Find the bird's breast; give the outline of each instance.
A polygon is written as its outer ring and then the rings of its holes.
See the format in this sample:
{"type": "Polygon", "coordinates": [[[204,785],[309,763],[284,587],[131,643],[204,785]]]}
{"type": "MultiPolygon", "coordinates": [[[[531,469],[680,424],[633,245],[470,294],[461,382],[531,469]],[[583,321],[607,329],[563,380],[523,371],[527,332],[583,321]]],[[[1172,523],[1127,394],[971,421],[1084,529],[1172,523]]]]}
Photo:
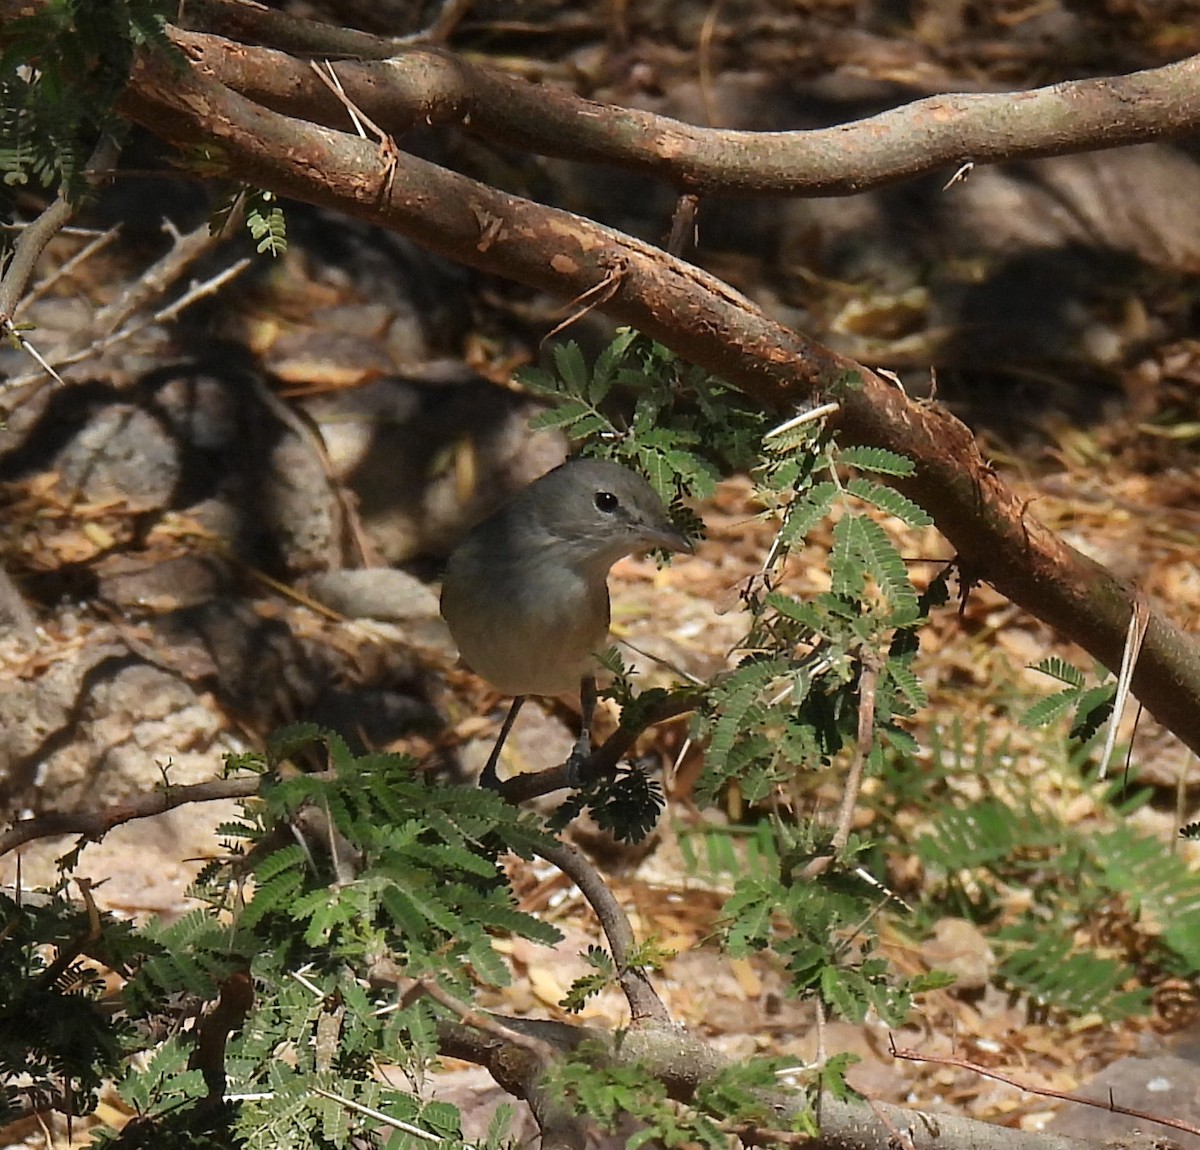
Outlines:
{"type": "Polygon", "coordinates": [[[595,654],[605,646],[609,623],[609,599],[605,579],[589,577],[555,561],[553,555],[526,556],[517,564],[493,561],[488,565],[489,577],[486,581],[458,579],[453,569],[448,570],[443,590],[443,612],[466,663],[498,689],[507,695],[550,695],[577,690],[580,678],[591,670],[595,654]]]}

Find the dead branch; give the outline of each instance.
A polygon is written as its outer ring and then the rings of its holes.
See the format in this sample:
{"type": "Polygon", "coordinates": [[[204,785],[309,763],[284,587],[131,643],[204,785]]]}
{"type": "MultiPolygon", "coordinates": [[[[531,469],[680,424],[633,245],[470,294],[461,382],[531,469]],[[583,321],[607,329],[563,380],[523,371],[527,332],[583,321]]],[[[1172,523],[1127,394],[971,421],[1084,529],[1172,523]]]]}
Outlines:
{"type": "Polygon", "coordinates": [[[1107,1100],[1089,1098],[1081,1095],[1026,1083],[973,1061],[959,1057],[926,1055],[914,1050],[894,1047],[891,1054],[898,1059],[961,1068],[984,1077],[1007,1084],[1034,1095],[1075,1103],[1167,1127],[1174,1130],[1200,1137],[1200,1128],[1194,1123],[1154,1114],[1149,1112],[1120,1105],[1111,1097],[1107,1100]]]}
{"type": "Polygon", "coordinates": [[[181,786],[170,786],[101,809],[51,813],[14,822],[0,834],[0,857],[27,842],[65,835],[77,835],[86,840],[97,841],[116,826],[135,820],[154,816],[190,803],[246,798],[256,794],[262,784],[262,777],[253,775],[181,786]]]}
{"type": "MultiPolygon", "coordinates": [[[[513,1044],[497,1036],[458,1022],[440,1021],[438,1025],[439,1046],[443,1054],[472,1062],[487,1069],[501,1088],[528,1103],[542,1135],[541,1145],[562,1150],[583,1150],[587,1143],[588,1123],[572,1114],[546,1086],[544,1080],[549,1066],[528,1047],[513,1044]]],[[[533,1031],[523,1019],[497,1018],[504,1027],[525,1033],[541,1042],[554,1041],[550,1036],[560,1037],[553,1028],[570,1031],[577,1029],[563,1024],[544,1024],[533,1031]]],[[[564,1053],[579,1043],[568,1040],[556,1044],[564,1053]]],[[[578,1027],[581,1042],[584,1030],[578,1027]]]]}
{"type": "MultiPolygon", "coordinates": [[[[58,234],[74,215],[76,207],[65,190],[59,193],[46,210],[22,230],[13,247],[13,253],[0,281],[0,317],[10,318],[15,314],[17,306],[27,287],[42,252],[53,237],[58,234]]],[[[106,178],[119,156],[119,145],[110,137],[104,136],[97,145],[85,166],[85,177],[89,179],[98,178],[101,172],[106,178]]]]}
{"type": "MultiPolygon", "coordinates": [[[[157,300],[194,265],[223,242],[225,233],[214,232],[207,221],[184,235],[168,224],[163,228],[171,238],[171,247],[137,278],[135,282],[114,301],[96,312],[89,326],[73,333],[65,345],[49,355],[50,366],[58,369],[73,365],[107,350],[153,324],[169,322],[188,306],[211,294],[250,265],[248,257],[240,259],[200,284],[193,284],[180,298],[139,319],[133,317],[157,300]]],[[[34,371],[4,381],[4,393],[9,394],[47,379],[43,371],[34,371]]],[[[21,402],[28,402],[33,392],[21,395],[21,402]]]]}

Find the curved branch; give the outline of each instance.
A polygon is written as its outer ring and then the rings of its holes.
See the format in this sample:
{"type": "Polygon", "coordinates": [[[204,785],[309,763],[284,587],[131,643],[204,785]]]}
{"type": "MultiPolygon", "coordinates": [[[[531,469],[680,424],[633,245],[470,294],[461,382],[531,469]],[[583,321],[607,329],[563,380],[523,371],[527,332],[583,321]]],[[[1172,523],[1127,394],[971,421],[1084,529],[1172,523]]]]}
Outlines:
{"type": "MultiPolygon", "coordinates": [[[[729,195],[849,195],[938,170],[1111,148],[1187,134],[1200,126],[1200,56],[1124,76],[1070,81],[1028,91],[938,94],[859,120],[822,129],[767,132],[703,128],[645,111],[587,100],[563,88],[535,84],[453,53],[432,48],[405,47],[379,37],[372,52],[359,39],[362,59],[338,61],[335,69],[347,97],[385,131],[398,136],[420,125],[447,126],[531,153],[619,167],[668,181],[681,191],[729,195]]],[[[198,31],[174,31],[175,40],[206,74],[265,107],[340,130],[348,127],[344,107],[313,76],[307,58],[198,31]]]]}
{"type": "MultiPolygon", "coordinates": [[[[458,1022],[439,1021],[437,1025],[440,1053],[485,1067],[504,1090],[528,1103],[541,1133],[543,1146],[576,1150],[582,1150],[588,1143],[586,1121],[572,1114],[544,1083],[549,1064],[526,1046],[503,1040],[498,1036],[458,1022]]],[[[505,1028],[525,1033],[540,1042],[553,1042],[564,1054],[579,1044],[553,1031],[556,1026],[568,1031],[578,1029],[564,1024],[538,1023],[541,1033],[530,1033],[529,1020],[496,1017],[505,1028]]],[[[581,1041],[584,1028],[578,1028],[581,1041]]]]}
{"type": "MultiPolygon", "coordinates": [[[[1136,592],[1097,563],[1063,542],[1035,518],[985,461],[968,427],[937,404],[910,399],[881,376],[768,319],[755,305],[715,277],[638,240],[565,211],[539,206],[408,155],[381,157],[371,143],[272,113],[191,69],[182,74],[164,61],[142,54],[121,104],[125,113],[151,131],[185,148],[202,137],[221,150],[227,167],[237,178],[395,230],[451,260],[569,298],[609,283],[603,310],[733,384],[769,411],[790,412],[819,398],[838,401],[840,434],[846,442],[886,447],[915,461],[916,474],[896,485],[928,511],[954,548],[964,575],[986,581],[1110,667],[1118,665],[1136,592]]],[[[1132,684],[1139,700],[1190,747],[1200,752],[1200,649],[1158,611],[1153,614],[1132,684]]]]}
{"type": "Polygon", "coordinates": [[[553,846],[536,848],[542,857],[556,866],[572,879],[596,914],[607,939],[618,970],[618,979],[630,1008],[634,1026],[650,1023],[670,1026],[671,1015],[642,970],[629,965],[629,955],[635,941],[629,920],[610,888],[592,865],[576,848],[565,842],[559,842],[553,846]]]}

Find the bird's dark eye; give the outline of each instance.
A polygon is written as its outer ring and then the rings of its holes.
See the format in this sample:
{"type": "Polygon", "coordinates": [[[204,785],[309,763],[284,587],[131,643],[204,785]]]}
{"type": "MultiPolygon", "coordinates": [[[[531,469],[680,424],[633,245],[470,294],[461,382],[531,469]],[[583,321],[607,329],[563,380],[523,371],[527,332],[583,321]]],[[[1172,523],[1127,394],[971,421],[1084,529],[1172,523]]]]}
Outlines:
{"type": "Polygon", "coordinates": [[[619,501],[617,496],[611,492],[603,490],[597,492],[594,497],[594,504],[597,509],[603,513],[610,514],[614,512],[619,506],[619,501]]]}

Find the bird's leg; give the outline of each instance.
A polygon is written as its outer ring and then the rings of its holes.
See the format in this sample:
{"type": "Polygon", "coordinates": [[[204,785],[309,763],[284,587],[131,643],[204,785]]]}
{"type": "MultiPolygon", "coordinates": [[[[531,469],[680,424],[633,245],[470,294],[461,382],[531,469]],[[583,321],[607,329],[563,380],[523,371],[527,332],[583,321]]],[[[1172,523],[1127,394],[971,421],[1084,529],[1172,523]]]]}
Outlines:
{"type": "Polygon", "coordinates": [[[581,715],[581,730],[566,764],[566,776],[568,787],[577,788],[580,783],[580,772],[583,764],[591,754],[591,725],[597,696],[595,676],[588,674],[582,677],[580,687],[581,715]]]}
{"type": "Polygon", "coordinates": [[[505,718],[492,751],[479,779],[479,785],[484,788],[495,789],[499,787],[500,783],[496,769],[502,749],[514,723],[518,713],[526,697],[522,695],[515,697],[505,718]]]}

